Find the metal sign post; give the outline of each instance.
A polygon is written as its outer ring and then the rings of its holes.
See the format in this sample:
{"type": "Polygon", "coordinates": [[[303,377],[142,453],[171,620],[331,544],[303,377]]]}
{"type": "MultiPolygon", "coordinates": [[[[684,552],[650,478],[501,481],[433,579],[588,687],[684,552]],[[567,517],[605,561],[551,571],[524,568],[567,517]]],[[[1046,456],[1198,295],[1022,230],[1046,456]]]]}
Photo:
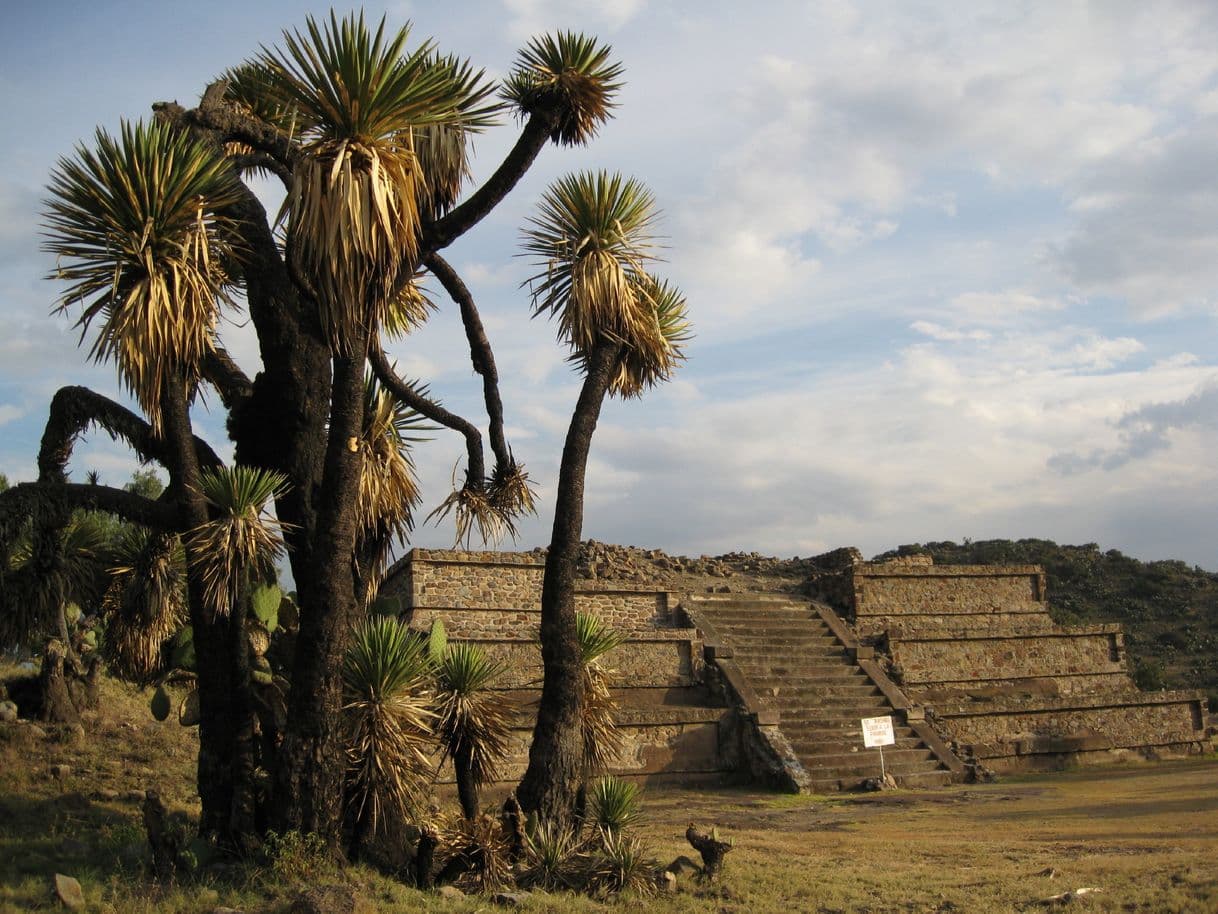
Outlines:
{"type": "Polygon", "coordinates": [[[895,738],[891,716],[868,718],[861,719],[864,744],[864,748],[877,748],[879,752],[881,772],[881,781],[886,780],[886,773],[883,755],[883,745],[895,745],[895,738]]]}

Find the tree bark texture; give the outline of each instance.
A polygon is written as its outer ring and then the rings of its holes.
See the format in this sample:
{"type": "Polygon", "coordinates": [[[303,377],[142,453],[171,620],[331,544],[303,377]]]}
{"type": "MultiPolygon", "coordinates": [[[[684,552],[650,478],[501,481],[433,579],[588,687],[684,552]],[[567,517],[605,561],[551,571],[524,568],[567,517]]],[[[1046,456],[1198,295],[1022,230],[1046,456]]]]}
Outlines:
{"type": "Polygon", "coordinates": [[[589,356],[586,374],[564,444],[555,499],[552,537],[546,560],[542,591],[540,633],[544,680],[527,770],[516,792],[521,807],[541,819],[566,824],[572,820],[577,790],[582,780],[583,753],[580,720],[583,681],[576,628],[575,598],[575,568],[582,529],[586,465],[601,407],[621,351],[620,344],[603,338],[589,356]]]}
{"type": "Polygon", "coordinates": [[[354,348],[359,357],[334,357],[329,434],[313,550],[314,567],[304,590],[297,581],[300,600],[300,627],[293,667],[287,729],[278,754],[273,815],[278,829],[316,832],[335,847],[341,838],[343,790],[346,762],[341,733],[341,668],[351,626],[356,616],[355,568],[356,508],[362,456],[359,444],[363,418],[366,339],[354,348]]]}

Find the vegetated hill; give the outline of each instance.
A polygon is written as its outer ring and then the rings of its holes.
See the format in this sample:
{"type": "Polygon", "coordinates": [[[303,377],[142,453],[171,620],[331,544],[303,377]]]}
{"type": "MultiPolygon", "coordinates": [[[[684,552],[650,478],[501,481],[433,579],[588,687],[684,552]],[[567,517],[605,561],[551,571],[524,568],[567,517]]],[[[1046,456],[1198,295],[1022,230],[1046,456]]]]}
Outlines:
{"type": "Polygon", "coordinates": [[[1116,622],[1124,624],[1131,669],[1142,689],[1197,688],[1206,690],[1212,707],[1218,707],[1218,575],[1176,560],[1144,562],[1113,550],[1102,551],[1096,544],[1060,545],[1048,540],[1020,539],[909,544],[876,557],[876,561],[908,554],[930,554],[936,564],[1039,564],[1047,571],[1050,614],[1061,624],[1116,622]]]}

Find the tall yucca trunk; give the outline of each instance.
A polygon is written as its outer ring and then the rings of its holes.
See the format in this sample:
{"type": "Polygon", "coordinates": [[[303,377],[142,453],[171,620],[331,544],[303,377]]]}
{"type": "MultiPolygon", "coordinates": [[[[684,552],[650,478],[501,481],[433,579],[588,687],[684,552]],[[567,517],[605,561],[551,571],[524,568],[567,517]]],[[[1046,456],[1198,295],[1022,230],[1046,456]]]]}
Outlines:
{"type": "Polygon", "coordinates": [[[329,432],[312,557],[312,571],[303,589],[298,585],[301,619],[292,676],[287,729],[276,762],[273,818],[277,829],[316,832],[336,848],[341,836],[345,757],[340,721],[342,704],[341,669],[351,627],[358,611],[353,562],[358,525],[356,515],[362,456],[359,444],[364,410],[364,359],[368,338],[366,333],[355,349],[357,356],[334,358],[329,432]]]}
{"type": "Polygon", "coordinates": [[[584,758],[580,711],[583,698],[583,668],[580,657],[574,597],[576,560],[582,529],[586,464],[602,404],[620,355],[621,344],[602,338],[587,358],[587,371],[565,440],[556,494],[553,531],[544,571],[540,631],[544,681],[527,770],[516,793],[522,808],[542,820],[565,824],[571,821],[583,772],[584,758]]]}

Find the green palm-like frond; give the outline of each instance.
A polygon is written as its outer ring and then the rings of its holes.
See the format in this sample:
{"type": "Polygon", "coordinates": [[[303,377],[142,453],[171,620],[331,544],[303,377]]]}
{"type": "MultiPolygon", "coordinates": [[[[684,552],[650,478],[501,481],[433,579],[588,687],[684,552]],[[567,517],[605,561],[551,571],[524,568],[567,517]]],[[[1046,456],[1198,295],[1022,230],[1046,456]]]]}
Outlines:
{"type": "Polygon", "coordinates": [[[538,216],[531,217],[523,235],[523,250],[544,268],[529,279],[535,315],[548,312],[558,318],[559,334],[577,355],[587,354],[605,336],[626,342],[655,335],[652,313],[638,291],[648,263],[654,260],[652,226],[656,216],[654,196],[637,180],[603,172],[570,174],[553,183],[540,200],[538,216]]]}
{"type": "Polygon", "coordinates": [[[361,624],[354,633],[343,665],[343,716],[348,756],[348,781],[357,819],[369,815],[373,829],[384,816],[400,817],[409,811],[430,775],[429,750],[434,717],[426,690],[431,668],[424,640],[394,618],[382,616],[361,624]]]}
{"type": "Polygon", "coordinates": [[[212,149],[161,123],[123,123],[117,139],[99,129],[94,150],[80,145],[74,157],[60,159],[51,177],[45,216],[46,250],[59,258],[55,275],[69,284],[60,299],[62,311],[81,305],[77,326],[86,332],[95,320],[101,322],[90,355],[98,361],[114,359],[123,380],[155,426],[159,427],[161,389],[167,376],[182,376],[189,386],[197,380],[200,360],[212,348],[219,306],[226,296],[235,235],[231,221],[220,213],[239,198],[240,187],[230,165],[212,149]]]}
{"type": "Polygon", "coordinates": [[[436,734],[441,744],[444,756],[464,760],[475,786],[481,786],[496,779],[499,764],[507,752],[507,742],[514,705],[503,693],[492,689],[493,684],[504,672],[506,665],[503,660],[492,660],[479,644],[459,643],[450,646],[438,662],[436,670],[436,734]]]}
{"type": "Polygon", "coordinates": [[[121,678],[142,685],[150,683],[165,671],[165,644],[185,624],[187,615],[186,570],[184,551],[178,536],[149,532],[140,528],[130,528],[118,541],[110,573],[111,581],[102,602],[106,625],[101,651],[111,671],[121,678]]]}
{"type": "Polygon", "coordinates": [[[622,65],[611,61],[612,47],[599,43],[595,38],[571,31],[536,37],[521,51],[503,89],[503,96],[522,113],[528,115],[544,111],[555,111],[559,118],[550,138],[565,145],[583,145],[594,137],[600,125],[610,117],[615,106],[614,97],[621,87],[622,65]]]}
{"type": "Polygon", "coordinates": [[[373,32],[358,13],[339,19],[333,12],[324,27],[309,17],[305,32],[284,32],[284,51],[264,49],[256,61],[272,105],[292,112],[302,147],[286,202],[288,251],[317,289],[320,318],[335,351],[349,355],[352,340],[379,327],[392,301],[401,272],[416,267],[421,203],[418,192],[426,185],[414,147],[414,129],[444,124],[472,131],[493,122],[495,106],[483,104],[489,90],[465,68],[437,55],[429,41],[407,54],[409,26],[387,35],[384,18],[373,32]]]}
{"type": "Polygon", "coordinates": [[[219,613],[226,614],[241,607],[248,589],[255,583],[275,578],[275,561],[283,554],[282,523],[265,513],[269,502],[287,491],[287,479],[282,473],[240,465],[202,473],[200,479],[200,491],[213,509],[213,518],[189,532],[191,562],[200,570],[207,600],[219,613]]]}

